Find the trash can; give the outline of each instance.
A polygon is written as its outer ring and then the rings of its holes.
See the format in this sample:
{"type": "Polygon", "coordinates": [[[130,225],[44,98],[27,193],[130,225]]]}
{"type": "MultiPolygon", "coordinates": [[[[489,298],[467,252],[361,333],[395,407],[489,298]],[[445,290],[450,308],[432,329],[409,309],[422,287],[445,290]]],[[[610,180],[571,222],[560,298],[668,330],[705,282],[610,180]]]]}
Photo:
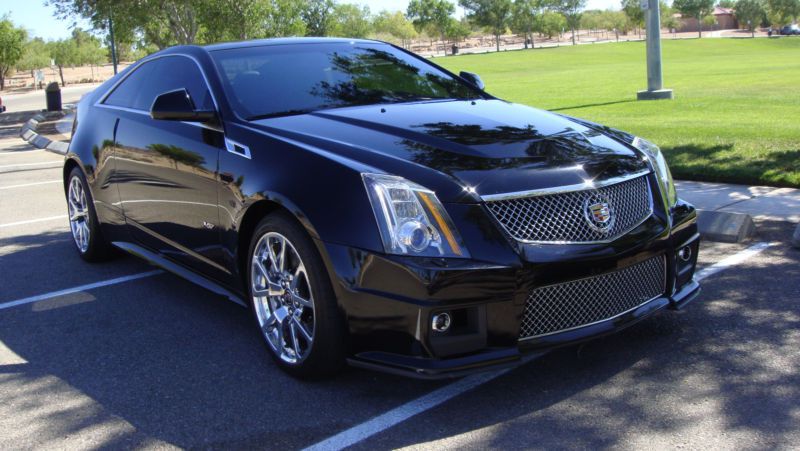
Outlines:
{"type": "Polygon", "coordinates": [[[53,82],[48,84],[45,90],[47,110],[50,111],[61,111],[62,107],[62,103],[61,92],[58,82],[53,82]]]}
{"type": "Polygon", "coordinates": [[[451,49],[452,51],[452,55],[457,55],[459,50],[458,46],[454,44],[451,49]]]}

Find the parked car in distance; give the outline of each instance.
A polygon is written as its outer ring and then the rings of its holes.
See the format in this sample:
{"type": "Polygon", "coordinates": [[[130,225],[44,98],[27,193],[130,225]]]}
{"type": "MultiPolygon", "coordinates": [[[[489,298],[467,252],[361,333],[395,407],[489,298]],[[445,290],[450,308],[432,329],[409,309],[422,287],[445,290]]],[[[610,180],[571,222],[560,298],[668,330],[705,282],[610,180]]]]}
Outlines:
{"type": "Polygon", "coordinates": [[[787,25],[781,28],[780,33],[782,35],[800,35],[800,26],[797,25],[799,24],[790,24],[792,25],[787,25]]]}
{"type": "Polygon", "coordinates": [[[695,208],[678,197],[661,149],[641,138],[587,121],[507,102],[488,94],[479,76],[462,71],[459,76],[397,46],[370,40],[294,38],[168,48],[140,60],[84,97],[77,105],[76,122],[63,173],[71,229],[78,252],[87,262],[106,259],[112,246],[130,252],[248,307],[267,351],[282,369],[298,377],[332,376],[345,364],[423,378],[451,377],[520,363],[523,351],[540,352],[621,330],[663,309],[679,309],[697,297],[700,287],[694,278],[699,242],[695,208]]]}

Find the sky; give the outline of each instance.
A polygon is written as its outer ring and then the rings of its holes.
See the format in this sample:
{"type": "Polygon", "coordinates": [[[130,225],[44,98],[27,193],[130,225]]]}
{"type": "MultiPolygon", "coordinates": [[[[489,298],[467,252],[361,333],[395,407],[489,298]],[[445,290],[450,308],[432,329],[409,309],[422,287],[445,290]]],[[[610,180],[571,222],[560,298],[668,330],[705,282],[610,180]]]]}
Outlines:
{"type": "MultiPolygon", "coordinates": [[[[76,19],[61,20],[53,17],[54,7],[46,6],[44,0],[0,0],[0,16],[8,13],[14,23],[27,29],[31,36],[38,36],[48,40],[54,40],[69,37],[76,19]]],[[[405,11],[409,0],[339,0],[343,2],[351,2],[369,6],[372,12],[378,12],[382,10],[397,11],[395,10],[405,11]]],[[[620,0],[587,0],[587,9],[619,9],[620,0]]],[[[77,20],[77,25],[86,29],[90,28],[89,23],[84,20],[77,20]]],[[[464,13],[459,7],[456,14],[461,17],[464,13]]]]}

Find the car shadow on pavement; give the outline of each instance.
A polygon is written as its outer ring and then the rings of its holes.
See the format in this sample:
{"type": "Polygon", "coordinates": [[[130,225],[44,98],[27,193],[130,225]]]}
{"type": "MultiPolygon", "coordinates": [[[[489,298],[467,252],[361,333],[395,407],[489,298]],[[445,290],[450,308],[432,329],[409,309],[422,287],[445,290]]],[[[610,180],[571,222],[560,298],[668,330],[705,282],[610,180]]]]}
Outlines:
{"type": "Polygon", "coordinates": [[[784,245],[766,250],[764,258],[724,271],[704,281],[701,297],[680,313],[664,312],[618,334],[551,353],[476,390],[448,406],[439,407],[357,447],[362,449],[419,446],[435,448],[529,448],[546,449],[618,447],[660,449],[671,447],[792,447],[798,440],[797,407],[800,403],[800,320],[800,251],[787,248],[788,225],[778,223],[765,228],[760,239],[775,240],[777,232],[784,245]]]}
{"type": "MultiPolygon", "coordinates": [[[[317,441],[443,385],[351,369],[331,381],[301,382],[286,375],[271,361],[246,309],[168,273],[127,283],[103,287],[0,310],[0,392],[4,393],[0,413],[0,448],[17,447],[26,442],[32,447],[62,447],[71,438],[83,447],[139,447],[166,443],[181,447],[220,447],[297,448],[317,441]]],[[[89,265],[78,258],[68,231],[61,231],[0,239],[0,272],[5,272],[0,304],[11,300],[147,270],[147,266],[134,258],[122,257],[101,265],[89,265]]]]}
{"type": "MultiPolygon", "coordinates": [[[[181,447],[215,447],[298,448],[314,443],[444,385],[352,369],[330,381],[302,382],[283,374],[269,359],[247,311],[181,279],[166,274],[116,286],[110,286],[0,311],[0,342],[19,358],[0,366],[0,385],[4,394],[3,421],[19,421],[26,437],[35,437],[37,447],[62,445],[66,437],[90,437],[92,445],[112,448],[150,446],[166,443],[181,447]]],[[[701,298],[684,312],[660,314],[616,335],[552,353],[360,444],[364,449],[415,445],[459,447],[560,448],[623,446],[665,446],[693,440],[709,442],[731,432],[762,440],[756,444],[786,445],[785,436],[797,432],[796,410],[800,397],[798,342],[800,307],[795,303],[797,284],[786,298],[787,280],[800,281],[800,251],[770,250],[781,271],[768,264],[753,263],[723,272],[706,281],[701,298]]],[[[66,272],[92,275],[95,267],[79,261],[65,232],[0,240],[4,262],[29,265],[14,278],[12,284],[28,284],[66,272]],[[37,263],[48,252],[52,259],[37,263]]],[[[122,258],[103,266],[114,269],[132,259],[122,258]]],[[[5,443],[14,444],[14,430],[10,430],[5,443]]]]}

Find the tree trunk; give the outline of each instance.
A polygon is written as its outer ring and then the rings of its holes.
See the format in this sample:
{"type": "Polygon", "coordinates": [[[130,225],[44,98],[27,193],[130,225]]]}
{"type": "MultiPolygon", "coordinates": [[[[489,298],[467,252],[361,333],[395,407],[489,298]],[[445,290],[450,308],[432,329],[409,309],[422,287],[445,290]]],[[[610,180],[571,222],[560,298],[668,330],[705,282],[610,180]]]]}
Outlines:
{"type": "Polygon", "coordinates": [[[702,21],[700,17],[699,16],[697,17],[698,23],[698,37],[701,38],[702,38],[702,21]]]}
{"type": "Polygon", "coordinates": [[[0,74],[0,90],[4,90],[5,86],[5,77],[1,72],[0,74]]]}
{"type": "Polygon", "coordinates": [[[497,52],[501,51],[500,50],[500,36],[499,34],[495,34],[496,48],[497,52]]]}
{"type": "Polygon", "coordinates": [[[63,73],[63,69],[62,65],[58,65],[59,74],[61,81],[61,86],[65,86],[66,85],[64,79],[63,73]]]}
{"type": "Polygon", "coordinates": [[[576,45],[576,37],[574,25],[571,30],[572,30],[572,44],[575,45],[576,45]]]}

